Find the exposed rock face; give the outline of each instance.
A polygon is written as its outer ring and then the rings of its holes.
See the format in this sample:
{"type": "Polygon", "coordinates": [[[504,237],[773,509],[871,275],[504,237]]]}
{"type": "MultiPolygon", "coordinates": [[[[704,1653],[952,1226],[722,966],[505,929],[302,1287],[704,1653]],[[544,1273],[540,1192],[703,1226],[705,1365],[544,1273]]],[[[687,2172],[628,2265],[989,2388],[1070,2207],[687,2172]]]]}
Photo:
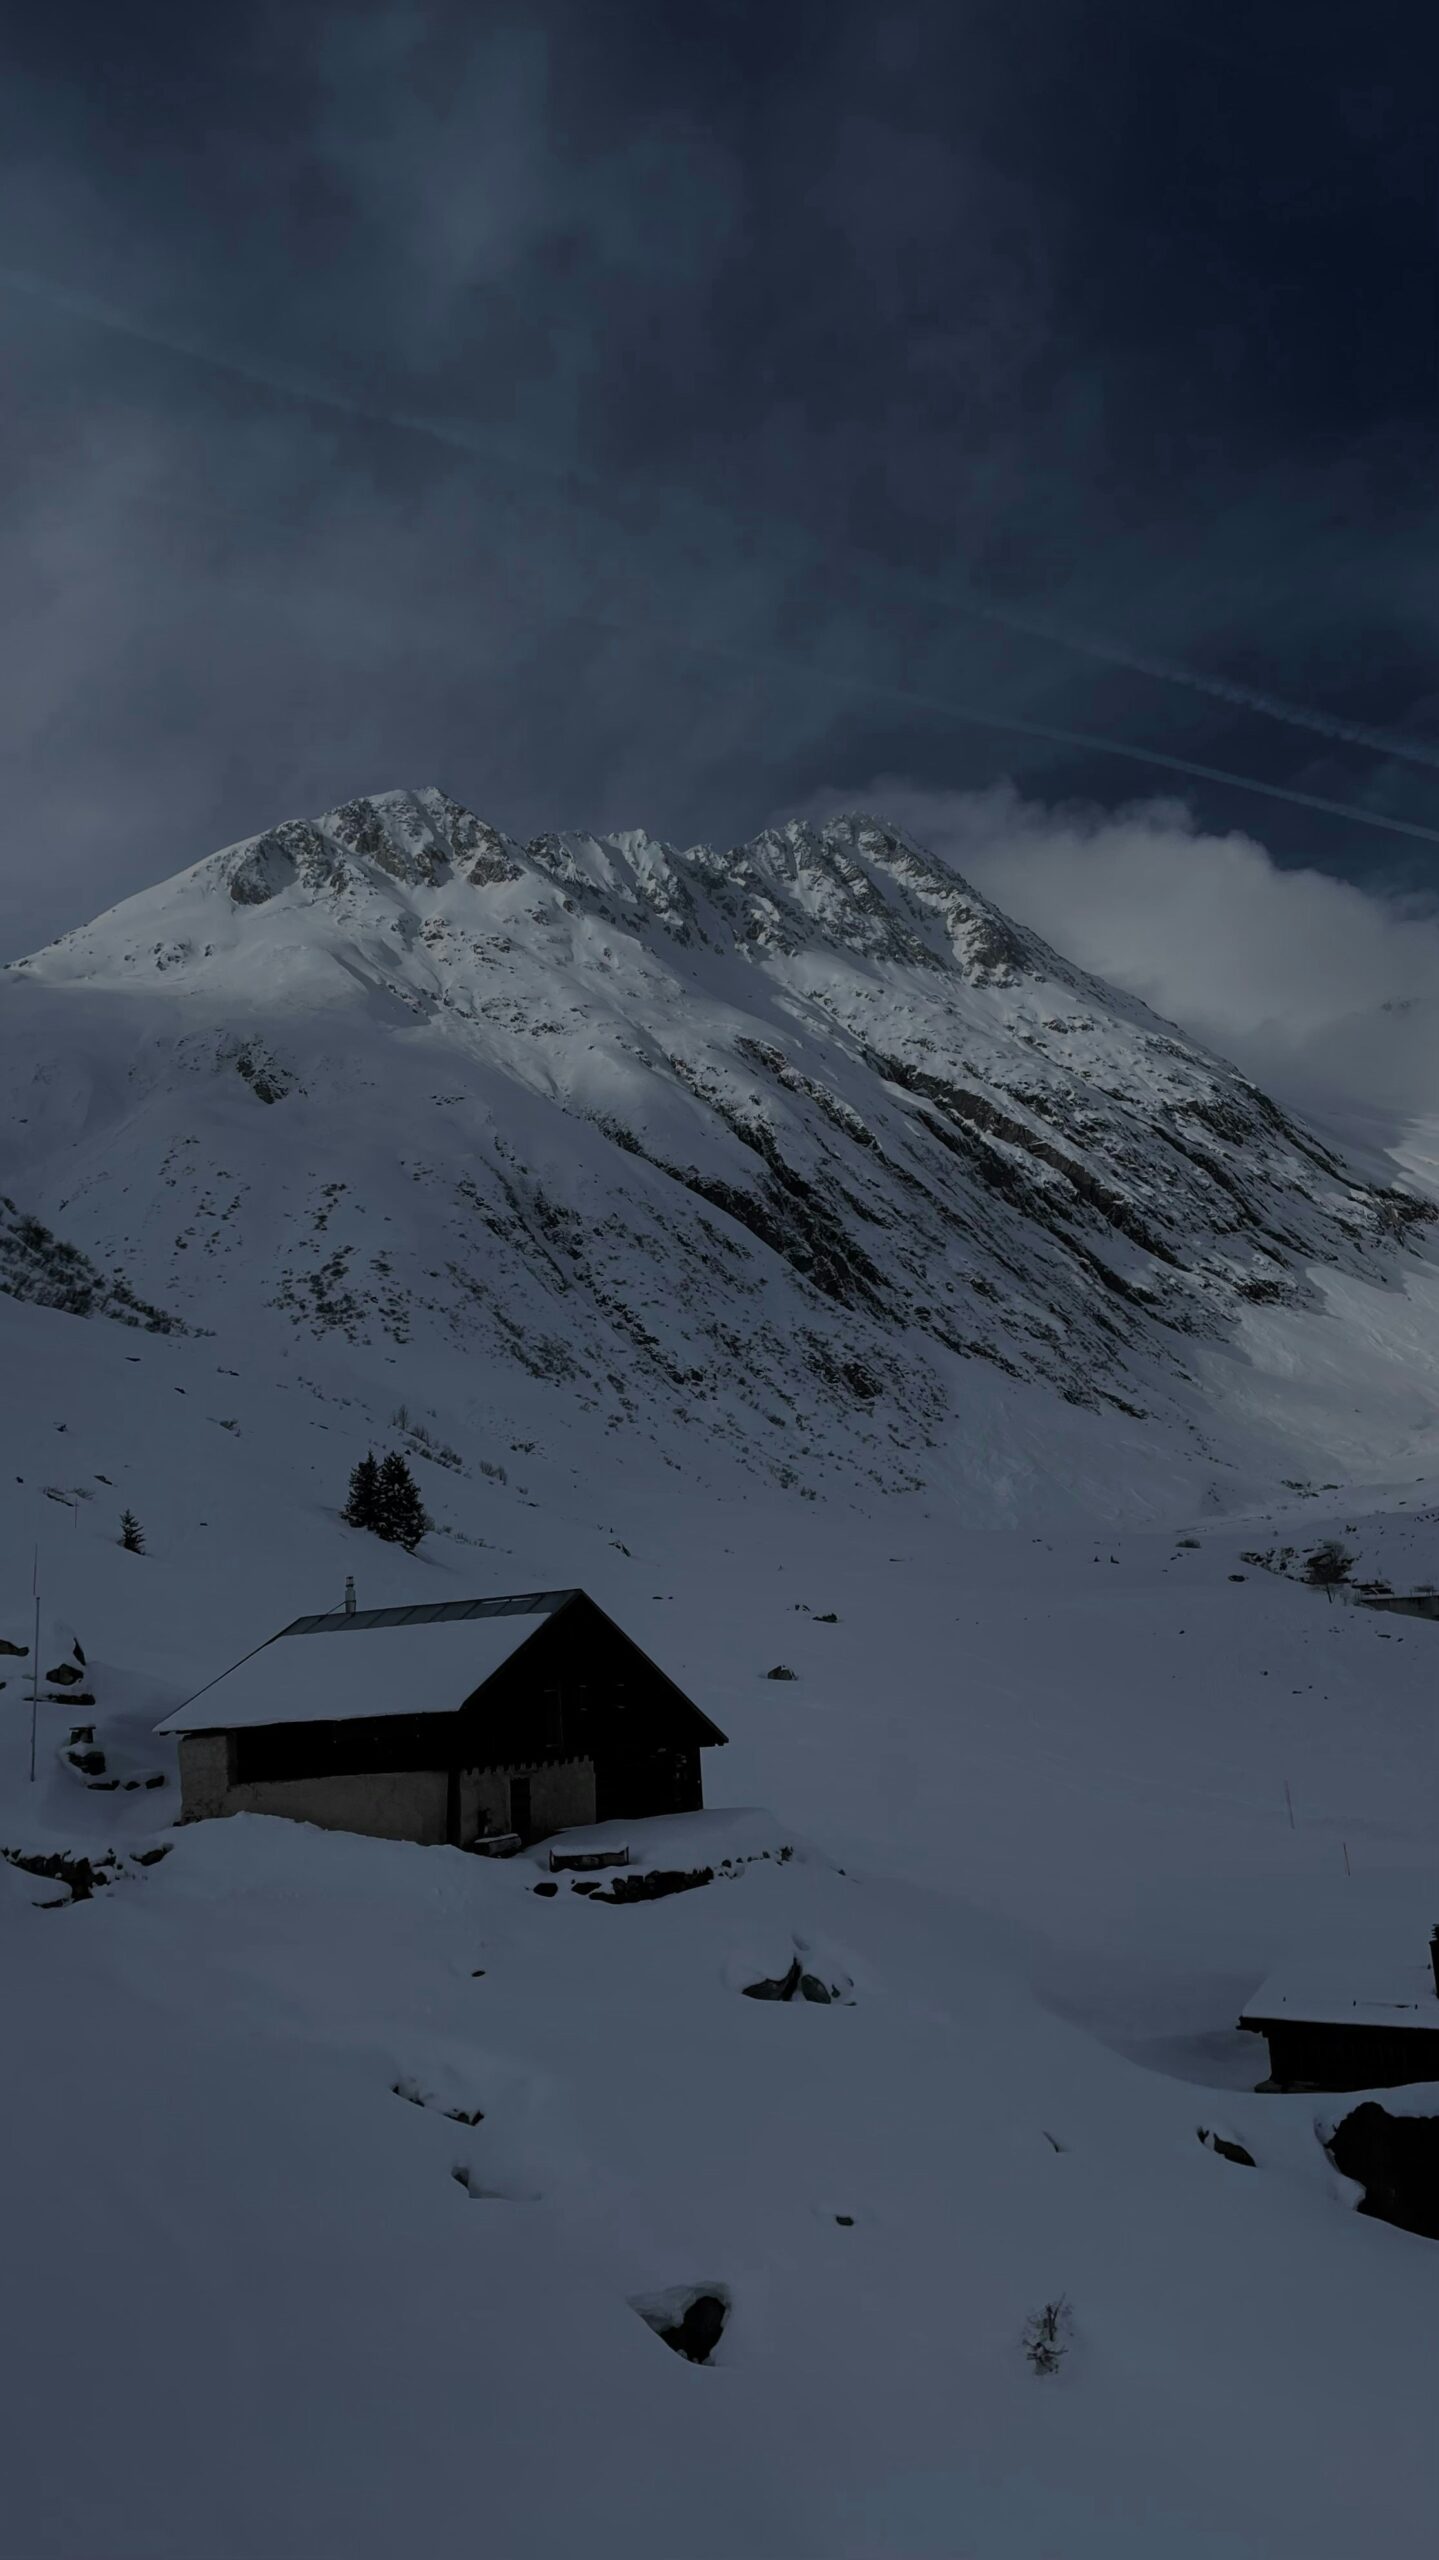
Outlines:
{"type": "Polygon", "coordinates": [[[1252,2167],[1256,2165],[1254,2158],[1246,2147],[1207,2128],[1198,2128],[1198,2137],[1202,2144],[1211,2149],[1219,2156],[1238,2165],[1252,2167]]]}
{"type": "Polygon", "coordinates": [[[113,1851],[93,1863],[88,1856],[63,1852],[26,1852],[11,1848],[0,1848],[0,1857],[13,1867],[36,1877],[56,1880],[68,1889],[68,1898],[72,1901],[88,1900],[97,1888],[108,1884],[118,1865],[113,1851]]]}
{"type": "Polygon", "coordinates": [[[435,789],[352,800],[320,819],[284,821],[0,974],[0,1067],[47,1210],[155,1295],[151,1306],[43,1230],[0,1229],[0,1284],[160,1325],[159,1303],[218,1325],[239,1296],[303,1335],[382,1350],[421,1341],[553,1383],[606,1418],[694,1448],[697,1430],[780,1481],[811,1489],[842,1467],[892,1486],[919,1482],[985,1373],[1044,1384],[1075,1405],[1143,1419],[1164,1405],[1201,1432],[1206,1401],[1189,1376],[1194,1344],[1317,1302],[1316,1271],[1387,1286],[1428,1246],[1429,1204],[1362,1180],[1246,1080],[1024,932],[902,832],[863,815],[769,830],[727,853],[622,835],[546,834],[521,845],[435,789]]]}
{"type": "Polygon", "coordinates": [[[19,1300],[83,1316],[97,1315],[152,1332],[184,1331],[178,1320],[139,1298],[121,1272],[106,1274],[79,1248],[52,1233],[39,1219],[20,1210],[12,1199],[0,1195],[0,1292],[19,1300]]]}
{"type": "Polygon", "coordinates": [[[831,1986],[805,1967],[801,1956],[797,1954],[783,1976],[762,1979],[742,1987],[744,1996],[762,2001],[789,2002],[796,1998],[819,2005],[828,2005],[845,1996],[844,1986],[831,1986]]]}
{"type": "Polygon", "coordinates": [[[714,1880],[714,1868],[704,1867],[693,1870],[653,1870],[643,1873],[617,1874],[608,1889],[595,1892],[593,1898],[598,1902],[629,1904],[658,1899],[703,1887],[714,1880]]]}
{"type": "Polygon", "coordinates": [[[1359,2211],[1430,2239],[1439,2240],[1439,2117],[1394,2115],[1371,2099],[1340,2121],[1325,2146],[1337,2169],[1366,2189],[1359,2211]]]}
{"type": "Polygon", "coordinates": [[[634,2307],[666,2345],[687,2360],[697,2364],[707,2363],[721,2340],[731,2307],[725,2294],[717,2290],[697,2290],[687,2297],[672,2293],[653,2303],[636,2303],[634,2307]]]}

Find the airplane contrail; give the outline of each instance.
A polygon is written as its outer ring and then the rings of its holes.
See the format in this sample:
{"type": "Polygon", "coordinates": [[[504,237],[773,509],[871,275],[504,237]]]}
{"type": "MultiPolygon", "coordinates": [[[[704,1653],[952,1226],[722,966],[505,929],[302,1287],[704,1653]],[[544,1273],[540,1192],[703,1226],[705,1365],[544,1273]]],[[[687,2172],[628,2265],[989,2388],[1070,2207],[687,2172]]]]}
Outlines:
{"type": "MultiPolygon", "coordinates": [[[[803,661],[698,641],[686,631],[657,634],[687,649],[798,675],[880,699],[904,701],[958,723],[1077,748],[1208,781],[1392,833],[1439,845],[1439,829],[1093,733],[1043,724],[869,678],[849,677],[803,661]]],[[[286,396],[421,438],[474,459],[506,450],[499,440],[447,422],[376,407],[334,389],[223,354],[179,333],[159,329],[95,299],[21,270],[0,265],[0,283],[97,326],[286,396]]],[[[993,622],[1104,656],[1137,671],[1188,684],[1338,737],[1374,746],[1387,755],[1439,765],[1439,753],[1429,757],[1411,744],[1264,697],[1100,642],[963,600],[927,584],[880,571],[883,581],[993,622]]],[[[582,466],[566,465],[560,472],[530,451],[507,457],[558,478],[604,490],[608,484],[582,466]]],[[[581,609],[561,616],[632,634],[637,626],[581,609]]]]}
{"type": "MultiPolygon", "coordinates": [[[[815,663],[699,639],[684,630],[651,630],[651,635],[676,648],[727,658],[747,667],[763,667],[878,699],[890,699],[922,708],[961,725],[982,727],[1102,754],[1212,782],[1374,828],[1439,845],[1439,828],[1384,815],[1349,804],[1093,733],[1026,720],[983,705],[959,702],[868,677],[850,676],[815,663]]],[[[629,634],[635,628],[616,617],[578,610],[565,618],[593,623],[629,634]]]]}
{"type": "MultiPolygon", "coordinates": [[[[507,451],[500,439],[440,420],[380,407],[308,378],[235,357],[182,333],[139,321],[97,298],[8,266],[0,266],[0,285],[100,328],[302,403],[323,407],[365,423],[413,435],[472,458],[494,457],[498,453],[529,468],[555,470],[530,449],[507,451]]],[[[561,476],[603,487],[601,476],[567,464],[561,476]]]]}
{"type": "Polygon", "coordinates": [[[1108,663],[1227,702],[1288,725],[1304,728],[1338,742],[1357,745],[1390,758],[1439,770],[1439,747],[1317,710],[1219,676],[1210,676],[1172,660],[1136,651],[1102,637],[1042,618],[1019,615],[966,598],[955,600],[965,612],[995,624],[1108,663]]]}

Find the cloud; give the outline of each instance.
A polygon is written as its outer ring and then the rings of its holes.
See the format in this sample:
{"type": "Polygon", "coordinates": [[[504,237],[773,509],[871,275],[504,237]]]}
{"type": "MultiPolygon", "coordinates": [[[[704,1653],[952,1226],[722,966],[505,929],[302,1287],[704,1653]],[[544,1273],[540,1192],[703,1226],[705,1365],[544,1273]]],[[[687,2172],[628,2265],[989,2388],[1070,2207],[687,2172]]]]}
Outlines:
{"type": "MultiPolygon", "coordinates": [[[[731,843],[836,768],[980,787],[1010,769],[1037,799],[1133,789],[1132,755],[1219,818],[1256,806],[1282,860],[1314,840],[1339,864],[1434,863],[1422,738],[1433,731],[1432,493],[1422,419],[1411,450],[1352,354],[1318,393],[1296,358],[1268,366],[1272,308],[1312,294],[1313,350],[1333,360],[1330,265],[1298,226],[1268,226],[1259,266],[1241,193],[1224,262],[1206,233],[1193,263],[1188,196],[1151,230],[1155,172],[1072,103],[1094,66],[1071,7],[999,48],[951,8],[868,24],[832,11],[816,44],[749,48],[724,11],[596,10],[565,0],[479,13],[455,0],[388,0],[371,12],[254,4],[137,32],[123,84],[76,59],[62,12],[42,14],[0,105],[1,319],[7,343],[0,510],[0,957],[22,950],[238,835],[366,789],[436,779],[516,833],[575,823],[731,843]],[[1367,762],[1386,719],[1418,741],[1375,773],[1367,762]]],[[[1377,356],[1400,342],[1382,286],[1412,220],[1389,156],[1336,198],[1326,137],[1294,129],[1338,237],[1376,282],[1365,306],[1377,356]]],[[[1116,133],[1148,128],[1155,65],[1141,44],[1094,76],[1116,133]]],[[[1273,186],[1271,117],[1252,152],[1224,127],[1233,175],[1273,186]]]]}
{"type": "Polygon", "coordinates": [[[884,776],[858,790],[814,795],[809,811],[861,804],[889,815],[1073,961],[1139,997],[1292,1104],[1329,1120],[1353,1142],[1392,1143],[1402,1127],[1421,1118],[1439,1119],[1439,902],[1386,897],[1310,868],[1282,868],[1247,834],[1204,834],[1182,803],[1156,800],[1115,812],[1039,806],[1007,786],[981,792],[937,792],[884,776]]]}
{"type": "Polygon", "coordinates": [[[661,323],[672,348],[702,323],[705,298],[730,249],[743,197],[738,168],[696,114],[660,105],[642,119],[577,115],[566,95],[566,50],[558,30],[536,21],[477,23],[473,15],[424,5],[363,16],[340,10],[321,25],[314,62],[317,115],[303,152],[342,226],[346,253],[324,279],[328,312],[341,308],[352,347],[383,338],[388,369],[403,363],[421,380],[449,382],[470,410],[489,387],[500,419],[511,417],[515,396],[536,398],[532,429],[576,430],[568,405],[600,385],[615,324],[661,323]]]}

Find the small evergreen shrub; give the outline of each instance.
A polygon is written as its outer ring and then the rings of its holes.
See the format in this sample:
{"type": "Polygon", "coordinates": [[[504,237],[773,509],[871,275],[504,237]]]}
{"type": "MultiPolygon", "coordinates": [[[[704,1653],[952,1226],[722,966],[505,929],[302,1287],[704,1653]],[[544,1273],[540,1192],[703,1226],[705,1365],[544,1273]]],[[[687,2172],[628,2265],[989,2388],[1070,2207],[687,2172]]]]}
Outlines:
{"type": "Polygon", "coordinates": [[[426,1512],[419,1489],[401,1453],[392,1450],[379,1462],[371,1450],[353,1469],[343,1516],[347,1523],[413,1552],[433,1524],[426,1512]]]}

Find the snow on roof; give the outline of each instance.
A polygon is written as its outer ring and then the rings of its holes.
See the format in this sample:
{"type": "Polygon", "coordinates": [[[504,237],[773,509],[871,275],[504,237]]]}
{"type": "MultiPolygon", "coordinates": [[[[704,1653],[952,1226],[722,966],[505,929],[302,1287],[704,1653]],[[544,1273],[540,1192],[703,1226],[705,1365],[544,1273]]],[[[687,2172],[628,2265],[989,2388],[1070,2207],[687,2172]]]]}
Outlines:
{"type": "Polygon", "coordinates": [[[200,1692],[156,1729],[162,1734],[422,1713],[453,1713],[521,1647],[569,1593],[532,1595],[495,1606],[464,1604],[297,1620],[200,1692]],[[334,1646],[296,1640],[303,1635],[363,1632],[367,1641],[334,1646]]]}
{"type": "Polygon", "coordinates": [[[1396,1947],[1392,1939],[1327,1953],[1323,1960],[1287,1965],[1262,1982],[1243,2008],[1242,2022],[1253,2027],[1269,2021],[1319,2024],[1425,2028],[1439,2032],[1439,1998],[1423,1941],[1411,1952],[1396,1947]]]}

